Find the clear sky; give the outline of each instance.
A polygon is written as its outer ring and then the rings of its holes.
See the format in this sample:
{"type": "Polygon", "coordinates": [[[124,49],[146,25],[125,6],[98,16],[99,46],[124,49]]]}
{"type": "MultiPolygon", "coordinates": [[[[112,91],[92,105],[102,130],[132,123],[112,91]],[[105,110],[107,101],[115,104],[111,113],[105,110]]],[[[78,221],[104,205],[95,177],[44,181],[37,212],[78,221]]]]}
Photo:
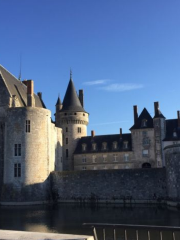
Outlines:
{"type": "Polygon", "coordinates": [[[84,88],[85,110],[90,113],[88,131],[95,130],[96,134],[108,134],[119,133],[119,128],[123,127],[123,132],[128,132],[133,123],[133,105],[138,105],[139,114],[145,106],[153,117],[154,111],[154,101],[159,101],[162,112],[167,118],[176,118],[177,112],[180,108],[180,0],[73,0],[0,0],[0,63],[18,78],[20,66],[20,55],[22,55],[22,79],[33,79],[35,83],[35,92],[42,91],[45,104],[54,114],[58,93],[63,101],[69,78],[70,67],[72,68],[74,84],[77,90],[84,88]]]}

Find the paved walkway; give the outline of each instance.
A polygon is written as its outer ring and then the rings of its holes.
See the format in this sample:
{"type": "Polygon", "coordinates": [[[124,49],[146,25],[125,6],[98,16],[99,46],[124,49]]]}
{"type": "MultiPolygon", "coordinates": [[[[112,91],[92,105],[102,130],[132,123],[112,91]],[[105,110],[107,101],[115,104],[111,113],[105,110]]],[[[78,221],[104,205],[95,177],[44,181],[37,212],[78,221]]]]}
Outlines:
{"type": "Polygon", "coordinates": [[[16,231],[4,230],[0,230],[0,240],[93,240],[95,239],[91,236],[77,235],[63,234],[49,233],[31,232],[16,231]]]}

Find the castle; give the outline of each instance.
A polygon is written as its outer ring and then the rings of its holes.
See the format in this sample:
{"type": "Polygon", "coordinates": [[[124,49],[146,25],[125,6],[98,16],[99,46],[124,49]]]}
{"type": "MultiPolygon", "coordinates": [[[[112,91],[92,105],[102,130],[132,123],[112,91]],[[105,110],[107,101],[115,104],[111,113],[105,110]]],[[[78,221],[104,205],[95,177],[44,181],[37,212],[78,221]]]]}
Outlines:
{"type": "Polygon", "coordinates": [[[51,112],[46,107],[42,98],[42,93],[34,94],[33,80],[28,80],[20,81],[4,68],[0,64],[0,192],[7,191],[2,187],[9,186],[17,189],[21,189],[27,186],[32,186],[26,191],[33,193],[33,189],[37,189],[37,195],[44,192],[43,188],[49,188],[48,176],[54,171],[93,170],[118,169],[161,168],[166,165],[165,156],[166,148],[169,153],[173,152],[172,149],[180,144],[180,114],[179,110],[177,119],[166,120],[160,110],[158,101],[154,103],[154,117],[152,117],[145,107],[139,116],[136,105],[134,108],[134,124],[130,129],[130,133],[123,133],[121,127],[119,134],[96,136],[94,131],[91,131],[91,136],[87,136],[87,127],[89,119],[89,115],[84,108],[84,99],[83,90],[79,90],[79,96],[78,96],[70,73],[70,79],[63,102],[58,98],[56,105],[55,122],[51,119],[51,112]]]}

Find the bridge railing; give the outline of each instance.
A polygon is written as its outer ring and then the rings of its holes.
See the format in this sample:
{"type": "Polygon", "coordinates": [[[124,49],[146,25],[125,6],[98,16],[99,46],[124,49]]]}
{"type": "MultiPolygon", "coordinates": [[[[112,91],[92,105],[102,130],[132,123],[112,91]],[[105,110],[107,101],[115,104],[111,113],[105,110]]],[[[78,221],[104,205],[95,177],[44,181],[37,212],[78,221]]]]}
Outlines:
{"type": "Polygon", "coordinates": [[[117,224],[97,223],[83,223],[84,226],[92,228],[94,237],[94,240],[101,240],[98,236],[97,231],[102,230],[101,239],[103,240],[107,240],[111,239],[116,240],[118,239],[131,240],[131,239],[140,240],[140,231],[146,231],[147,235],[146,239],[149,240],[159,239],[160,240],[180,240],[180,227],[166,226],[161,226],[145,225],[141,225],[121,224],[117,224]],[[117,233],[118,228],[119,229],[123,230],[124,234],[124,238],[118,238],[117,233]],[[106,238],[106,234],[109,229],[113,230],[113,236],[110,238],[106,238]],[[128,231],[132,231],[133,229],[135,232],[135,237],[129,237],[128,231]],[[156,237],[152,236],[152,231],[156,231],[156,237]],[[167,232],[169,233],[167,236],[167,232]]]}

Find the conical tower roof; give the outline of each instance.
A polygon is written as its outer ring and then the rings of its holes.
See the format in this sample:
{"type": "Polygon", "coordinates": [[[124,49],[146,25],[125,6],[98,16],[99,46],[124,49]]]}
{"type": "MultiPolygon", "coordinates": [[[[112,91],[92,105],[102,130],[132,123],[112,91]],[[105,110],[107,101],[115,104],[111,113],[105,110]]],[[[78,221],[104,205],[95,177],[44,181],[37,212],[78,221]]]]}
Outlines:
{"type": "Polygon", "coordinates": [[[56,103],[56,107],[58,105],[61,105],[61,101],[59,95],[56,103]]]}
{"type": "Polygon", "coordinates": [[[61,111],[70,111],[85,112],[85,111],[82,106],[80,102],[79,98],[76,92],[74,84],[72,80],[72,79],[71,77],[66,91],[66,92],[63,102],[63,107],[61,111]]]}

